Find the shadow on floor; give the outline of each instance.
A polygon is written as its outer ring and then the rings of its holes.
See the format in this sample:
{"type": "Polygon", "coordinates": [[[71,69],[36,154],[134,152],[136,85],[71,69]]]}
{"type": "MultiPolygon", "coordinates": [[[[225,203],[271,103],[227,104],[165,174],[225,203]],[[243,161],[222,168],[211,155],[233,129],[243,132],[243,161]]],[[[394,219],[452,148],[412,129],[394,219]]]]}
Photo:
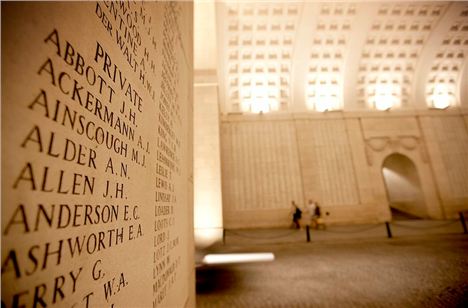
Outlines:
{"type": "Polygon", "coordinates": [[[392,220],[418,220],[423,219],[417,216],[404,212],[392,207],[390,207],[391,210],[392,220]]]}
{"type": "Polygon", "coordinates": [[[223,266],[210,266],[200,267],[196,269],[196,290],[197,294],[206,294],[225,291],[234,285],[240,285],[242,277],[236,273],[236,270],[229,266],[225,265],[223,266]]]}

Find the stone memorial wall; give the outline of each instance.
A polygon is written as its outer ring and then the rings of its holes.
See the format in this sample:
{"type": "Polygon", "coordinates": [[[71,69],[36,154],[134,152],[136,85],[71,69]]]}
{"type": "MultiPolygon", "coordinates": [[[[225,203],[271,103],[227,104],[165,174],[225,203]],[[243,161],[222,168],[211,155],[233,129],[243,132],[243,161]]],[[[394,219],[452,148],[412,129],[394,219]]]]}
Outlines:
{"type": "Polygon", "coordinates": [[[192,172],[192,4],[187,2],[125,2],[37,3],[2,3],[2,307],[185,307],[194,302],[192,172]]]}
{"type": "MultiPolygon", "coordinates": [[[[221,149],[224,228],[286,227],[290,224],[292,199],[303,208],[309,199],[318,200],[327,216],[327,223],[376,223],[390,219],[390,202],[383,176],[383,165],[386,158],[395,153],[405,156],[413,164],[421,193],[411,210],[421,216],[433,219],[457,218],[459,211],[466,209],[468,194],[467,178],[468,174],[467,154],[468,148],[465,120],[458,110],[446,111],[429,110],[388,115],[384,116],[369,112],[281,115],[225,115],[221,121],[221,149]]],[[[404,183],[417,182],[406,174],[404,183]]]]}

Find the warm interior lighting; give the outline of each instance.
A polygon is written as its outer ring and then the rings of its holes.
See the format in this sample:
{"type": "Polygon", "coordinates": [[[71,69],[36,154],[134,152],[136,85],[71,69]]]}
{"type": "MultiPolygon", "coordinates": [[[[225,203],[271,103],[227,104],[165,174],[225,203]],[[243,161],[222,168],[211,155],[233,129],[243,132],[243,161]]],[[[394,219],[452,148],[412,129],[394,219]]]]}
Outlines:
{"type": "Polygon", "coordinates": [[[428,98],[429,98],[429,104],[433,107],[439,109],[444,109],[448,107],[452,104],[453,104],[454,98],[453,94],[452,94],[446,84],[439,84],[435,86],[434,87],[432,93],[428,98]]]}
{"type": "Polygon", "coordinates": [[[275,87],[256,86],[249,89],[243,89],[243,98],[241,105],[242,111],[247,112],[249,111],[253,113],[265,113],[279,109],[279,103],[278,98],[279,94],[279,90],[275,87]]]}
{"type": "Polygon", "coordinates": [[[393,107],[394,103],[394,96],[392,95],[387,94],[383,95],[376,95],[374,98],[375,101],[374,102],[375,108],[379,110],[387,110],[393,107]]]}
{"type": "Polygon", "coordinates": [[[384,84],[378,84],[375,86],[374,95],[370,97],[370,102],[376,109],[381,110],[387,110],[400,104],[401,97],[400,94],[401,90],[398,85],[391,84],[387,84],[383,83],[384,84]]]}
{"type": "Polygon", "coordinates": [[[414,185],[405,177],[405,176],[389,168],[383,166],[382,171],[385,179],[390,182],[401,183],[401,186],[405,185],[409,187],[414,185]]]}
{"type": "Polygon", "coordinates": [[[325,84],[321,84],[309,86],[308,91],[308,96],[306,104],[309,109],[313,109],[320,112],[339,109],[339,103],[338,94],[339,90],[337,85],[327,83],[325,84]]]}
{"type": "Polygon", "coordinates": [[[258,262],[264,262],[273,261],[275,258],[274,254],[270,252],[266,253],[242,253],[220,254],[209,254],[203,257],[203,263],[208,265],[221,264],[237,263],[258,262]]]}
{"type": "Polygon", "coordinates": [[[329,110],[335,109],[338,101],[337,97],[333,95],[321,95],[316,98],[315,107],[316,110],[321,112],[329,110]]]}
{"type": "Polygon", "coordinates": [[[252,99],[250,105],[250,109],[252,113],[265,113],[270,111],[270,106],[268,101],[266,100],[268,99],[252,99]]]}
{"type": "Polygon", "coordinates": [[[276,111],[279,110],[280,105],[278,100],[276,99],[274,99],[270,98],[269,103],[270,108],[272,111],[276,111]]]}
{"type": "Polygon", "coordinates": [[[215,228],[217,227],[209,228],[203,228],[195,227],[194,233],[195,241],[195,245],[198,249],[202,249],[210,246],[218,242],[222,241],[223,235],[223,228],[215,228]]]}

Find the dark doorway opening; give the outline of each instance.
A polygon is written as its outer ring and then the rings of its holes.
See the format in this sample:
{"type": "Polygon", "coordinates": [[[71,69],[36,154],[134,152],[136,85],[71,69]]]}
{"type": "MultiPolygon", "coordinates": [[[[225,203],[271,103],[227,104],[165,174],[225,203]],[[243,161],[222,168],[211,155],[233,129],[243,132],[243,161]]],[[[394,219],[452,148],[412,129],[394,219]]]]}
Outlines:
{"type": "Polygon", "coordinates": [[[393,220],[399,220],[420,219],[428,217],[423,195],[420,181],[415,164],[407,157],[401,154],[396,153],[388,156],[384,161],[382,167],[382,172],[386,188],[388,198],[393,220]]]}

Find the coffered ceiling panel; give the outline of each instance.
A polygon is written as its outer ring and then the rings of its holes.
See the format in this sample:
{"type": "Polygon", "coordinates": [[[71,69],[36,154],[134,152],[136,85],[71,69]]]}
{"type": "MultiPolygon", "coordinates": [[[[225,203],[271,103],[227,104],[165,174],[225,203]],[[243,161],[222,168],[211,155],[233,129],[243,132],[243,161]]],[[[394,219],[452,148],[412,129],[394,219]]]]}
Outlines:
{"type": "Polygon", "coordinates": [[[391,108],[442,108],[467,104],[467,98],[461,96],[462,83],[468,49],[468,4],[461,2],[321,2],[216,2],[218,77],[221,108],[222,113],[296,112],[301,111],[320,112],[329,110],[385,110],[391,108]]]}

